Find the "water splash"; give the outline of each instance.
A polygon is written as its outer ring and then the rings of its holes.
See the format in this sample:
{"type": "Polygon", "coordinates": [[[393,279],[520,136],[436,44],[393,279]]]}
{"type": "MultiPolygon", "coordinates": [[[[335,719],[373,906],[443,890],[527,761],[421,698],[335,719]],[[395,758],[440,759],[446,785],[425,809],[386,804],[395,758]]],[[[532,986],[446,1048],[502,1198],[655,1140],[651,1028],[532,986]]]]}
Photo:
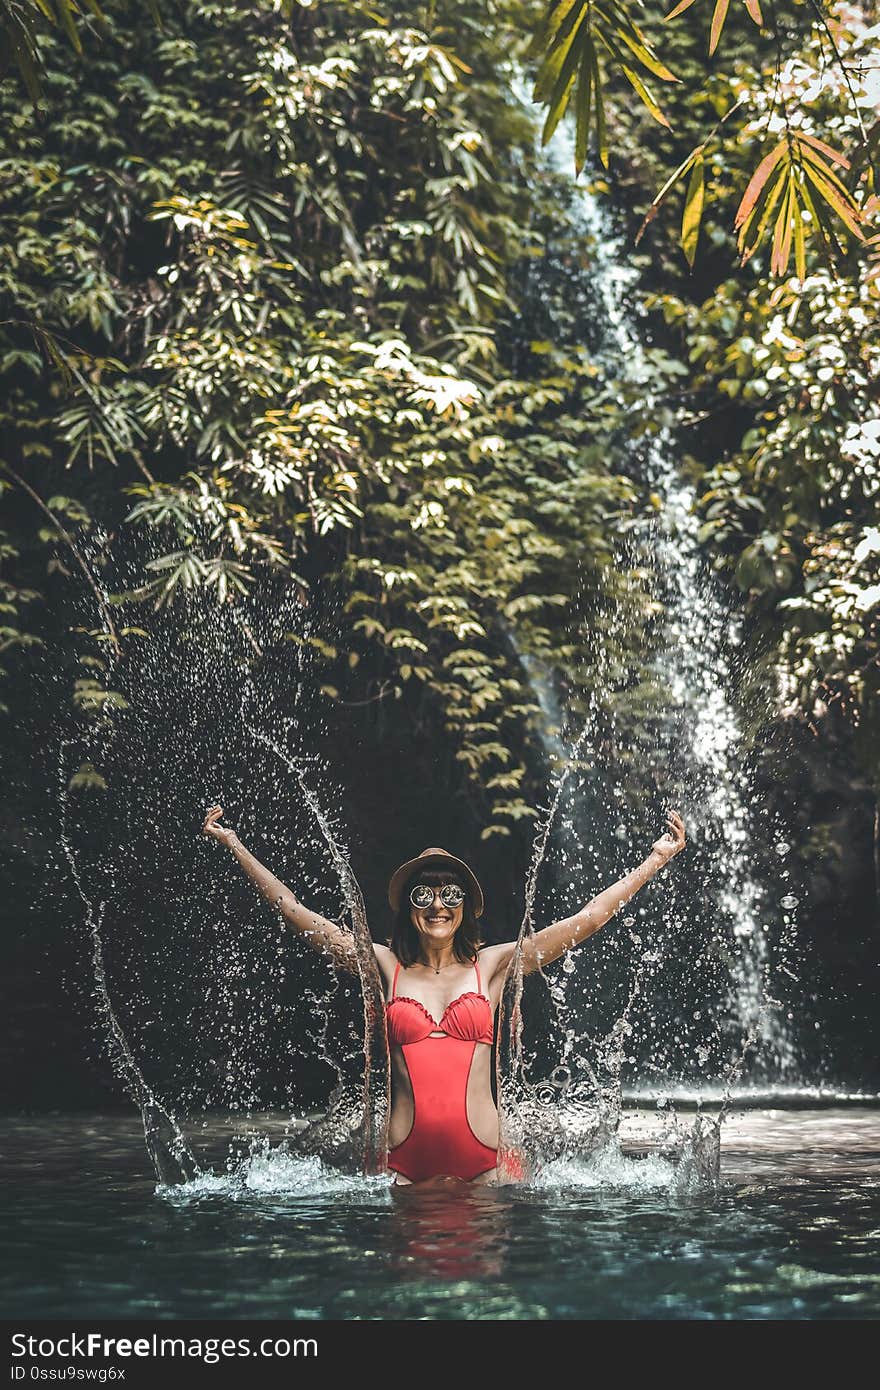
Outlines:
{"type": "Polygon", "coordinates": [[[360,1136],[361,1160],[364,1173],[378,1173],[386,1170],[388,1117],[390,1090],[390,1068],[384,1006],[384,991],[377,965],[362,892],[351,867],[349,856],[340,845],[319,799],[305,778],[302,768],[273,738],[254,730],[254,736],[272,750],[294,776],[330,851],[331,858],[338,875],[352,923],[352,934],[362,992],[364,1016],[363,1054],[364,1066],[362,1087],[356,1112],[360,1118],[353,1122],[351,1105],[344,1087],[337,1087],[323,1122],[311,1128],[315,1139],[322,1146],[326,1145],[329,1135],[338,1131],[341,1123],[346,1129],[355,1124],[360,1136]]]}
{"type": "MultiPolygon", "coordinates": [[[[500,1141],[499,1160],[502,1169],[509,1156],[515,1155],[524,1161],[533,1175],[564,1151],[568,1138],[561,1105],[547,1105],[547,1087],[557,1102],[563,1098],[557,1092],[568,1090],[570,1075],[564,1068],[557,1068],[545,1085],[534,1085],[529,1078],[529,1060],[524,1049],[523,1019],[524,945],[535,938],[534,916],[539,874],[545,860],[549,839],[574,760],[578,757],[588,731],[585,725],[551,787],[552,793],[550,804],[536,830],[526,879],[524,910],[511,963],[508,969],[498,1013],[498,1045],[496,1059],[500,1141]]],[[[598,1086],[595,1074],[585,1060],[591,1095],[598,1086]]],[[[538,973],[547,982],[539,966],[538,973]]]]}
{"type": "Polygon", "coordinates": [[[92,959],[95,997],[114,1071],[141,1113],[146,1147],[159,1182],[168,1184],[195,1179],[201,1171],[174,1116],[157,1098],[146,1081],[119,1022],[110,997],[104,960],[101,930],[105,905],[94,906],[84,888],[67,830],[67,790],[64,765],[64,753],[68,743],[62,743],[59,760],[59,774],[61,814],[60,841],[78,894],[82,902],[92,942],[92,959]]]}
{"type": "Polygon", "coordinates": [[[206,1198],[220,1198],[239,1202],[258,1197],[290,1197],[344,1194],[351,1196],[381,1192],[392,1186],[389,1175],[353,1173],[337,1167],[317,1154],[305,1155],[293,1151],[289,1140],[274,1145],[264,1137],[253,1139],[249,1152],[228,1165],[225,1173],[203,1172],[183,1183],[170,1183],[160,1189],[160,1196],[175,1205],[188,1205],[206,1198]]]}
{"type": "MultiPolygon", "coordinates": [[[[312,821],[297,847],[323,850],[316,868],[324,889],[327,849],[341,887],[355,947],[363,1020],[356,1046],[348,1048],[334,1020],[349,1013],[355,991],[333,970],[315,988],[299,979],[296,995],[313,1008],[307,1056],[331,1068],[335,1080],[323,1110],[290,1141],[301,1155],[317,1154],[339,1167],[367,1173],[385,1171],[389,1079],[383,990],[372,946],[362,894],[332,821],[305,775],[304,762],[318,766],[314,746],[321,731],[308,697],[318,688],[307,667],[315,616],[301,604],[295,584],[270,593],[268,584],[246,604],[218,605],[203,591],[183,595],[172,610],[158,610],[150,639],[130,653],[126,678],[135,698],[111,721],[101,721],[84,735],[87,752],[117,784],[114,825],[166,823],[173,832],[165,858],[184,864],[183,842],[198,839],[198,829],[186,817],[187,781],[197,783],[202,766],[213,781],[221,768],[226,791],[215,799],[234,805],[226,795],[237,778],[249,788],[241,813],[250,808],[256,749],[268,749],[270,760],[262,777],[276,794],[260,798],[259,830],[275,815],[286,840],[293,826],[284,819],[286,802],[308,811],[312,821]],[[119,782],[111,770],[116,765],[138,773],[119,782]],[[311,748],[307,759],[287,751],[304,743],[311,748]],[[184,816],[174,815],[170,790],[183,806],[184,816]],[[271,772],[272,762],[294,776],[288,780],[271,772]],[[181,726],[180,709],[189,711],[181,726]]],[[[222,951],[215,949],[230,916],[221,911],[203,967],[192,953],[194,918],[208,915],[210,895],[178,899],[180,929],[156,933],[151,964],[162,969],[138,969],[137,980],[151,980],[145,995],[161,996],[166,1010],[192,1032],[189,1052],[219,1074],[213,1092],[184,1057],[193,1079],[188,1086],[180,1061],[173,1059],[175,1106],[187,1111],[224,1103],[230,1113],[262,1109],[260,1062],[267,1028],[282,1014],[282,1006],[255,982],[262,965],[272,992],[282,992],[286,972],[281,959],[291,932],[276,913],[282,932],[274,962],[263,941],[256,952],[235,925],[222,951]],[[186,1018],[172,992],[195,995],[186,1018]]],[[[162,542],[148,536],[108,557],[123,580],[117,588],[133,590],[125,581],[162,542]]],[[[111,880],[110,891],[129,891],[120,855],[127,850],[122,834],[119,846],[100,842],[99,867],[111,880]]],[[[132,1052],[106,996],[103,1002],[116,1044],[110,1060],[129,1091],[132,1052]]],[[[150,940],[146,911],[123,942],[123,963],[150,940]]],[[[198,824],[210,799],[200,786],[195,790],[198,824]]],[[[146,879],[150,864],[135,861],[129,881],[146,879]]],[[[244,896],[252,896],[245,879],[232,875],[244,896]]],[[[141,998],[142,1012],[158,1012],[148,998],[141,998]]],[[[132,913],[118,912],[123,923],[132,924],[132,913]]],[[[115,601],[125,610],[125,592],[115,601]]],[[[133,1027],[143,1023],[133,1010],[133,1027]]],[[[174,1047],[185,1033],[177,1028],[174,1047]]],[[[314,967],[305,960],[302,975],[314,967]]]]}

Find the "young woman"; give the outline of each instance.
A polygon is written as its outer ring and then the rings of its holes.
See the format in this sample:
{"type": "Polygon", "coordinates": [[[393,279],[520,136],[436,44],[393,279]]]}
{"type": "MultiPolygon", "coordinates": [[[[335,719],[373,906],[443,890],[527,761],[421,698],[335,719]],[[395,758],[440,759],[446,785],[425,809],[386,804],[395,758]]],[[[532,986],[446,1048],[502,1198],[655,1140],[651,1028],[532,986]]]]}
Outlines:
{"type": "MultiPolygon", "coordinates": [[[[483,945],[478,924],[484,905],[480,883],[464,861],[435,846],[400,865],[391,876],[387,894],[395,917],[388,945],[373,944],[384,985],[392,1081],[388,1163],[400,1184],[450,1179],[484,1184],[498,1181],[498,1116],[490,1090],[490,1057],[495,1015],[516,942],[483,945]]],[[[601,928],[638,890],[686,846],[681,814],[674,810],[667,815],[667,830],[655,841],[647,858],[635,869],[596,896],[575,914],[545,927],[523,943],[524,975],[553,962],[601,928]]],[[[310,910],[245,848],[233,830],[220,824],[223,811],[219,805],[208,809],[202,831],[227,846],[262,893],[278,908],[289,925],[342,969],[357,970],[353,938],[348,931],[310,910]]]]}

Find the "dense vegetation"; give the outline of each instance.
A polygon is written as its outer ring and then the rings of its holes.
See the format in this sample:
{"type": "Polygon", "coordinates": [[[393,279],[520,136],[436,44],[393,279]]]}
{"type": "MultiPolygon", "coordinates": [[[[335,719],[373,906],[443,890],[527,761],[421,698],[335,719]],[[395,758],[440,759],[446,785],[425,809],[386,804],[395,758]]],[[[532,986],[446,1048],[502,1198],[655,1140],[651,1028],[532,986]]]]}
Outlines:
{"type": "MultiPolygon", "coordinates": [[[[371,12],[344,5],[297,12],[291,26],[262,7],[195,5],[157,36],[134,6],[79,74],[46,68],[46,120],[26,108],[6,112],[18,153],[5,162],[7,241],[16,248],[7,285],[16,308],[5,365],[11,376],[9,461],[21,479],[41,460],[40,498],[67,529],[95,522],[162,527],[167,552],[150,562],[142,596],[166,604],[179,587],[210,583],[221,601],[244,590],[263,567],[283,567],[308,587],[310,575],[338,575],[345,586],[345,621],[339,644],[314,639],[327,662],[326,695],[365,699],[396,694],[406,682],[428,685],[461,760],[488,795],[488,828],[501,833],[529,810],[522,797],[521,723],[535,712],[504,636],[512,626],[526,649],[558,648],[551,626],[581,575],[618,601],[606,532],[608,518],[632,501],[633,487],[607,468],[604,433],[589,408],[590,363],[581,355],[563,375],[545,353],[525,377],[512,375],[493,331],[509,315],[509,272],[535,246],[525,173],[531,157],[529,126],[494,69],[501,33],[481,34],[479,6],[458,14],[468,61],[450,46],[448,28],[435,38],[375,23],[371,12]],[[64,354],[67,382],[27,340],[30,322],[51,330],[64,354]]],[[[107,705],[97,653],[90,649],[74,696],[83,708],[107,705]]],[[[125,641],[103,602],[102,641],[125,641]]],[[[57,540],[32,496],[43,537],[57,540]]],[[[10,586],[10,600],[22,604],[33,591],[10,586]]]]}
{"type": "Polygon", "coordinates": [[[638,232],[641,191],[647,181],[659,188],[677,156],[704,137],[718,116],[736,106],[738,127],[712,143],[701,244],[692,277],[670,256],[669,231],[679,231],[662,212],[648,232],[647,301],[677,336],[690,369],[680,420],[686,462],[698,482],[703,541],[714,565],[741,595],[751,634],[751,687],[775,690],[774,719],[795,733],[811,770],[799,784],[805,830],[805,869],[823,881],[829,907],[853,871],[851,835],[862,856],[858,912],[875,923],[880,890],[880,652],[880,507],[880,417],[878,413],[878,288],[877,183],[878,93],[868,65],[879,36],[873,13],[853,6],[833,6],[825,23],[810,26],[797,5],[783,21],[774,7],[777,42],[763,49],[748,40],[751,25],[740,15],[739,47],[720,51],[699,97],[674,110],[675,152],[647,114],[637,115],[617,183],[638,232]],[[862,239],[815,236],[806,255],[805,273],[774,273],[775,237],[742,266],[734,256],[734,213],[757,165],[789,123],[828,143],[852,163],[842,174],[862,207],[862,239]]]}
{"type": "MultiPolygon", "coordinates": [[[[3,532],[0,537],[6,686],[20,693],[39,660],[60,672],[79,719],[103,718],[138,696],[125,682],[125,655],[186,590],[204,585],[223,605],[282,577],[333,620],[290,638],[310,645],[324,699],[339,708],[394,704],[405,738],[428,729],[450,750],[486,838],[520,837],[535,816],[534,733],[542,718],[523,658],[552,669],[574,715],[598,685],[606,711],[636,721],[655,608],[645,570],[624,544],[632,519],[653,505],[638,460],[643,427],[634,386],[591,351],[589,312],[553,265],[574,263],[588,284],[591,251],[581,246],[569,173],[549,173],[534,145],[541,125],[516,96],[515,65],[541,70],[543,5],[502,0],[400,7],[210,2],[160,7],[160,26],[141,4],[121,1],[75,15],[79,43],[47,19],[33,28],[35,105],[11,67],[0,85],[0,241],[3,532]],[[119,547],[142,557],[140,580],[124,594],[106,588],[119,547]]],[[[707,55],[709,9],[695,6],[665,26],[655,4],[639,20],[679,82],[663,88],[664,125],[610,62],[604,69],[604,137],[568,82],[586,178],[611,197],[633,244],[657,192],[681,168],[635,250],[661,422],[675,428],[684,467],[698,484],[706,555],[747,612],[751,681],[775,691],[774,720],[822,739],[848,771],[850,804],[868,825],[880,794],[880,578],[877,243],[872,228],[877,96],[865,88],[860,66],[876,38],[859,7],[790,2],[758,29],[751,5],[731,10],[713,56],[707,55]],[[772,226],[742,266],[735,213],[783,121],[849,160],[845,208],[858,210],[857,229],[800,201],[778,236],[772,226]],[[607,174],[591,140],[608,141],[607,174]]],[[[102,768],[82,767],[75,785],[102,788],[102,768]]],[[[827,854],[829,838],[819,825],[803,856],[827,854]]],[[[562,114],[551,67],[538,93],[562,114]]]]}

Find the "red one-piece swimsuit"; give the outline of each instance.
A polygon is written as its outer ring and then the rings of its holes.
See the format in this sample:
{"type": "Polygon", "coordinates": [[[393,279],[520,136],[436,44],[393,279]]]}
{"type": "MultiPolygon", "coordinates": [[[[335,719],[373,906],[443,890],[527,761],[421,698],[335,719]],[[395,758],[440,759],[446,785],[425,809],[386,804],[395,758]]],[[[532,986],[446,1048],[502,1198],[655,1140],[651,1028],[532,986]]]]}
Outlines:
{"type": "Polygon", "coordinates": [[[475,962],[477,990],[465,993],[450,1002],[438,1023],[418,1000],[396,994],[400,961],[394,972],[391,998],[385,1005],[389,1041],[401,1046],[410,1079],[414,1108],[413,1124],[406,1138],[389,1151],[388,1166],[414,1183],[440,1175],[470,1180],[497,1167],[498,1150],[482,1143],[473,1132],[467,1118],[467,1085],[477,1043],[493,1043],[493,1015],[491,1003],[481,991],[479,968],[475,962]]]}

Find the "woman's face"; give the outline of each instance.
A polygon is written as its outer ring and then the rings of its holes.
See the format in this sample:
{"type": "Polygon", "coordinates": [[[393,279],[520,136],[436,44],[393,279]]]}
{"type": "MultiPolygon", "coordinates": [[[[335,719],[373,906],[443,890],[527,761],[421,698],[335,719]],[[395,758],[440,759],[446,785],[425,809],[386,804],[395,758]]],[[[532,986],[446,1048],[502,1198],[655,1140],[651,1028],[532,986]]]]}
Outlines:
{"type": "MultiPolygon", "coordinates": [[[[463,917],[463,903],[453,908],[446,906],[440,898],[440,890],[443,884],[431,884],[433,895],[433,903],[421,909],[410,904],[411,921],[423,941],[437,947],[450,943],[461,925],[463,917]]],[[[444,878],[444,882],[456,882],[455,878],[444,878]]],[[[416,880],[413,882],[423,882],[426,880],[416,880]]]]}

